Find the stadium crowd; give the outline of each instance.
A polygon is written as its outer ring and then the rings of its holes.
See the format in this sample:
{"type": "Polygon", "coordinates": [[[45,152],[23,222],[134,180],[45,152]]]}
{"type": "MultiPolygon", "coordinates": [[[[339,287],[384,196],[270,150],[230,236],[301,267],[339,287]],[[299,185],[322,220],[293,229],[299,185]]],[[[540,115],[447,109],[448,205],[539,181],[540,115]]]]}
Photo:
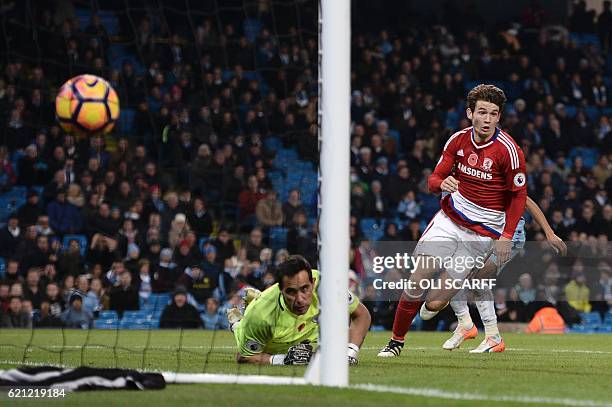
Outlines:
{"type": "MultiPolygon", "coordinates": [[[[8,39],[1,43],[0,108],[2,115],[0,190],[6,197],[19,188],[25,189],[25,202],[10,201],[0,233],[0,255],[6,262],[0,285],[2,327],[49,326],[87,327],[102,310],[137,311],[153,294],[172,293],[172,302],[161,315],[160,327],[224,328],[223,310],[240,302],[239,291],[247,285],[263,289],[274,283],[274,266],[293,252],[317,264],[317,224],[310,215],[317,209],[294,188],[283,203],[268,174],[280,171],[274,158],[278,148],[298,150],[297,161],[318,162],[316,1],[295,0],[292,9],[270,1],[243,1],[243,13],[208,9],[208,1],[185,11],[174,7],[116,9],[117,33],[110,34],[98,13],[83,27],[72,2],[37,3],[32,11],[17,1],[1,11],[8,39]],[[54,92],[69,77],[86,72],[106,77],[119,93],[122,107],[136,112],[128,128],[108,136],[81,137],[63,133],[54,120],[54,92]],[[286,247],[271,249],[270,232],[275,227],[287,227],[286,247]],[[107,58],[114,43],[126,44],[127,56],[119,66],[107,58]]],[[[428,192],[426,181],[449,134],[469,125],[464,116],[465,96],[473,83],[492,82],[502,87],[509,98],[502,125],[522,147],[528,164],[529,193],[546,214],[555,233],[569,243],[570,253],[566,259],[549,256],[536,259],[541,273],[510,273],[515,288],[495,292],[499,320],[526,321],[537,301],[566,304],[569,322],[577,321],[575,313],[596,309],[605,312],[612,301],[612,274],[608,241],[612,238],[612,135],[610,34],[612,19],[608,0],[601,15],[593,16],[579,1],[567,25],[550,25],[536,5],[525,10],[522,20],[489,28],[451,21],[394,31],[354,31],[352,51],[351,148],[351,218],[352,262],[351,285],[371,311],[374,325],[391,326],[395,303],[381,300],[369,284],[369,227],[384,228],[376,237],[384,241],[418,240],[424,226],[438,209],[438,198],[428,192]],[[587,249],[602,254],[595,263],[576,260],[587,249]]],[[[527,218],[528,240],[543,241],[545,234],[527,218]]],[[[523,272],[530,257],[515,260],[523,272]]],[[[399,278],[392,269],[385,278],[399,278]]]]}

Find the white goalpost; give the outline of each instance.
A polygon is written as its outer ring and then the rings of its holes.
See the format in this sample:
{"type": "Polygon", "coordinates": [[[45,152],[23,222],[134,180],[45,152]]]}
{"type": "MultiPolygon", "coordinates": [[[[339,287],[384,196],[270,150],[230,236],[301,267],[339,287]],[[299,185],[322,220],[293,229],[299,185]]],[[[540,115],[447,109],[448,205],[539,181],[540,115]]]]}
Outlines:
{"type": "Polygon", "coordinates": [[[319,45],[319,74],[320,160],[320,207],[319,230],[321,279],[319,294],[321,308],[319,349],[303,377],[284,377],[280,376],[221,374],[207,373],[199,374],[168,372],[162,373],[167,383],[222,383],[245,384],[300,385],[310,384],[339,387],[347,387],[349,383],[347,356],[348,332],[348,303],[347,299],[350,239],[349,231],[350,209],[350,53],[350,0],[320,0],[319,17],[320,24],[319,45]]]}
{"type": "Polygon", "coordinates": [[[327,386],[348,386],[348,370],[346,350],[348,339],[348,304],[347,299],[350,238],[349,231],[350,209],[350,154],[349,150],[350,138],[350,0],[322,0],[320,12],[321,26],[321,38],[320,45],[321,61],[320,68],[321,82],[319,99],[322,112],[321,121],[321,141],[320,164],[321,173],[320,252],[321,279],[320,292],[321,309],[320,338],[320,384],[327,386]]]}

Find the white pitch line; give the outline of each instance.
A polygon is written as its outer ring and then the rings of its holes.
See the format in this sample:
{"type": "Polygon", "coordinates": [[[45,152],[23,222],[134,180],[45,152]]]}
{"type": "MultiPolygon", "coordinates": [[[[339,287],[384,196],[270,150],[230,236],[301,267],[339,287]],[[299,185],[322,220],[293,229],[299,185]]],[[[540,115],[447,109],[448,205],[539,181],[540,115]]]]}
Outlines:
{"type": "MultiPolygon", "coordinates": [[[[453,400],[485,401],[494,402],[507,402],[521,404],[544,404],[585,407],[612,407],[612,403],[608,403],[603,401],[583,399],[561,398],[534,396],[498,395],[493,396],[479,393],[455,392],[432,388],[406,387],[408,388],[368,384],[356,384],[348,386],[351,389],[383,393],[390,393],[402,395],[426,397],[453,400]]],[[[0,364],[11,365],[50,366],[65,368],[70,368],[71,366],[50,363],[22,362],[10,360],[0,360],[0,364]]]]}
{"type": "Polygon", "coordinates": [[[432,388],[415,388],[411,387],[407,388],[366,384],[350,385],[350,388],[376,392],[437,398],[455,400],[466,400],[515,403],[526,404],[545,404],[586,407],[612,407],[612,404],[602,401],[584,399],[558,398],[534,396],[496,395],[495,396],[477,393],[453,392],[432,388]]]}
{"type": "MultiPolygon", "coordinates": [[[[612,351],[591,350],[581,349],[554,349],[516,348],[508,347],[505,351],[518,352],[556,353],[600,354],[612,354],[612,351]]],[[[87,349],[111,349],[111,346],[90,344],[86,345],[31,345],[32,349],[38,348],[61,349],[80,349],[84,347],[87,349]]],[[[151,346],[147,347],[140,345],[125,346],[119,345],[120,350],[128,349],[171,350],[177,350],[177,347],[169,346],[151,346]]],[[[213,350],[217,349],[224,350],[237,348],[234,346],[223,345],[215,346],[197,345],[199,346],[181,346],[181,349],[187,350],[198,349],[204,349],[213,350]]],[[[442,350],[442,347],[422,347],[408,346],[405,351],[415,350],[417,351],[426,350],[442,350]]],[[[0,348],[24,348],[18,345],[13,346],[5,344],[0,344],[0,348]]],[[[363,350],[380,350],[380,347],[368,346],[360,348],[363,350]]]]}

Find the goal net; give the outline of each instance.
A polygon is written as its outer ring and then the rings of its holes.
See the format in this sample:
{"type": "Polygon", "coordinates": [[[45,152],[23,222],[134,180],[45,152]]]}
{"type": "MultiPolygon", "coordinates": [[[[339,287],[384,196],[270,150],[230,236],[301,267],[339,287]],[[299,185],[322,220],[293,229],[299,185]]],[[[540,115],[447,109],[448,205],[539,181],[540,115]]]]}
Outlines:
{"type": "Polygon", "coordinates": [[[277,262],[289,253],[302,255],[322,270],[320,350],[327,367],[313,367],[307,382],[346,385],[348,235],[349,117],[350,15],[348,1],[285,0],[119,1],[76,0],[55,5],[33,2],[9,3],[0,20],[4,39],[0,44],[1,65],[10,80],[1,88],[12,98],[23,98],[32,114],[22,116],[2,137],[15,172],[15,183],[1,199],[0,223],[9,223],[36,194],[41,208],[55,201],[58,189],[66,188],[69,203],[78,207],[79,225],[60,226],[51,215],[20,222],[24,234],[36,228],[33,245],[47,245],[45,260],[29,259],[25,250],[1,254],[0,269],[7,308],[14,296],[22,298],[28,317],[0,330],[0,369],[26,365],[91,366],[165,372],[169,382],[210,382],[304,384],[305,367],[269,367],[236,363],[236,342],[225,321],[225,309],[243,306],[244,287],[266,288],[277,262]],[[53,119],[54,92],[68,79],[85,72],[106,78],[120,97],[121,115],[111,136],[66,138],[53,119]],[[190,275],[187,302],[194,306],[204,329],[169,328],[163,316],[184,273],[190,275]],[[255,196],[274,191],[278,202],[296,201],[296,216],[258,228],[260,215],[248,201],[251,182],[255,196]],[[83,297],[82,305],[92,313],[93,320],[62,327],[62,313],[71,306],[75,292],[83,297]],[[31,148],[37,151],[40,166],[27,176],[20,163],[31,148]],[[173,229],[182,218],[190,224],[191,232],[173,229]],[[321,26],[321,6],[335,23],[321,26]],[[204,278],[194,274],[194,261],[201,261],[204,278]],[[130,270],[133,282],[121,282],[122,270],[130,270]],[[199,197],[206,207],[192,207],[199,197]],[[47,232],[43,222],[53,222],[47,232]],[[299,227],[290,227],[295,218],[299,227]]]}

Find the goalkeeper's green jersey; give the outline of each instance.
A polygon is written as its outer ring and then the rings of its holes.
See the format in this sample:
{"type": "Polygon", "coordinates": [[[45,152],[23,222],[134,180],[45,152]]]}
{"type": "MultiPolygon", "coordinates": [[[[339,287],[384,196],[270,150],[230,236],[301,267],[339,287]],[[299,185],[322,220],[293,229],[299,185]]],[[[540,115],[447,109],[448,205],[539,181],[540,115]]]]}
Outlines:
{"type": "MultiPolygon", "coordinates": [[[[234,334],[240,355],[251,356],[261,353],[277,354],[286,353],[289,347],[307,340],[315,346],[318,341],[319,298],[317,292],[320,280],[319,271],[311,270],[314,282],[313,300],[307,312],[303,315],[296,315],[289,310],[285,303],[281,292],[278,283],[263,291],[260,296],[251,302],[246,308],[243,319],[234,328],[234,334]]],[[[359,304],[358,298],[349,292],[348,296],[349,306],[349,313],[353,313],[359,304]]]]}

